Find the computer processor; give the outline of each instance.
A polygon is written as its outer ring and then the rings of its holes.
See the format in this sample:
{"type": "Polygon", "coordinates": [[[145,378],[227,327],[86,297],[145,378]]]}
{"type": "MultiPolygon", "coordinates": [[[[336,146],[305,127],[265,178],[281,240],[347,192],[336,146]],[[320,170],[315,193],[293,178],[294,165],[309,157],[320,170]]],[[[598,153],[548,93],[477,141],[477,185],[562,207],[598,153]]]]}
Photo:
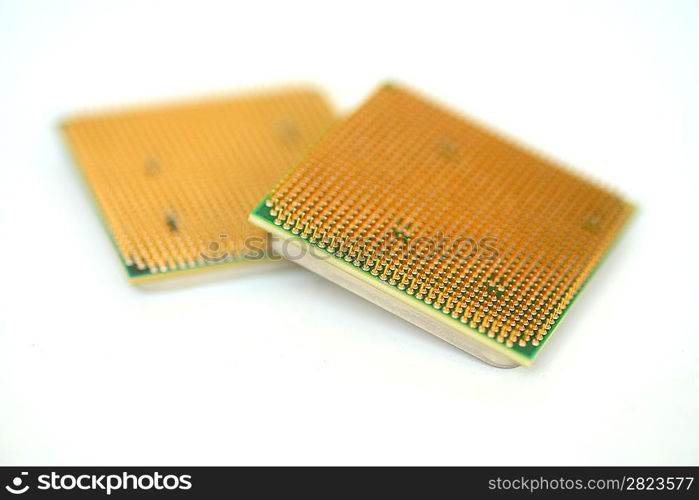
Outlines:
{"type": "Polygon", "coordinates": [[[491,364],[500,367],[529,366],[633,213],[633,206],[611,190],[471,119],[458,115],[402,87],[386,84],[350,116],[334,126],[276,186],[251,213],[250,221],[274,235],[277,252],[491,364]]]}
{"type": "Polygon", "coordinates": [[[264,261],[269,255],[267,234],[247,222],[248,214],[259,200],[333,121],[333,112],[324,97],[313,89],[299,87],[244,95],[222,96],[176,103],[86,114],[68,119],[63,126],[64,133],[125,268],[130,281],[138,283],[232,265],[264,261]]]}

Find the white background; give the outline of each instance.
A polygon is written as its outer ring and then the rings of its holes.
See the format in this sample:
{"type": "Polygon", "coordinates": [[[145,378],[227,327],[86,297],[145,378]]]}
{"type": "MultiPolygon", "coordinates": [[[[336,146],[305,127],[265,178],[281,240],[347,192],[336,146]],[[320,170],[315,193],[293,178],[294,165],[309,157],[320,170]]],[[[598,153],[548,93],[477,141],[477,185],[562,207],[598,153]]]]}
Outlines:
{"type": "Polygon", "coordinates": [[[278,2],[112,2],[4,2],[0,7],[0,463],[15,464],[699,464],[699,333],[696,320],[696,240],[699,150],[699,5],[695,2],[482,2],[278,2]],[[130,286],[59,137],[56,123],[67,113],[86,108],[292,82],[314,82],[324,87],[339,110],[350,111],[386,78],[408,83],[622,189],[641,208],[638,216],[531,369],[499,370],[488,366],[301,268],[293,267],[161,292],[144,292],[130,286]]]}

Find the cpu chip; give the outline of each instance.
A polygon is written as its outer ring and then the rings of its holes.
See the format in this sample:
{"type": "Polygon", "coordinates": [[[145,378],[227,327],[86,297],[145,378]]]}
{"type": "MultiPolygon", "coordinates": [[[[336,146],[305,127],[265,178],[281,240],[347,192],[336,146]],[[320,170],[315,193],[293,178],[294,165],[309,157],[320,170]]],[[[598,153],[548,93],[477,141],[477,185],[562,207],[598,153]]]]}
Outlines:
{"type": "Polygon", "coordinates": [[[325,99],[313,89],[295,88],[273,92],[193,100],[188,102],[88,114],[68,119],[62,127],[74,157],[90,189],[131,282],[143,282],[162,277],[179,276],[224,265],[263,261],[269,254],[266,234],[248,223],[247,216],[258,201],[332,122],[333,114],[325,99]]]}
{"type": "Polygon", "coordinates": [[[250,221],[276,236],[274,247],[295,261],[495,366],[510,367],[531,363],[631,216],[634,208],[620,196],[573,171],[468,118],[453,113],[401,87],[386,84],[350,117],[334,126],[251,213],[250,221]]]}

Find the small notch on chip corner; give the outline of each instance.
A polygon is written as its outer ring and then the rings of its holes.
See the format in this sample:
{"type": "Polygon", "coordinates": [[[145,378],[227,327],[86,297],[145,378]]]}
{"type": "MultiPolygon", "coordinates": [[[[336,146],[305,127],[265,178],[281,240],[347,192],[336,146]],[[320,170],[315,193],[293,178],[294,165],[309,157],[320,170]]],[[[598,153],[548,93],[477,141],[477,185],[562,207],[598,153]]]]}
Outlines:
{"type": "Polygon", "coordinates": [[[167,226],[170,231],[174,233],[178,232],[179,228],[177,218],[173,212],[167,212],[165,215],[165,221],[167,226]]]}

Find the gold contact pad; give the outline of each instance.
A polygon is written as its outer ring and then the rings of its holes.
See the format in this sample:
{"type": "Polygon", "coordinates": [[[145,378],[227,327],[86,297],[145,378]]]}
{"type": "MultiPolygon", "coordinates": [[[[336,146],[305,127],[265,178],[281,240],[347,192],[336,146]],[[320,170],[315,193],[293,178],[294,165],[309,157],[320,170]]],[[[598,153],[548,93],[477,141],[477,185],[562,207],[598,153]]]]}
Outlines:
{"type": "Polygon", "coordinates": [[[334,115],[324,98],[313,90],[296,89],[287,91],[245,96],[223,97],[186,103],[82,116],[66,121],[64,130],[78,164],[92,191],[125,264],[154,273],[185,269],[213,263],[222,256],[230,261],[246,251],[245,241],[260,240],[250,245],[259,248],[265,240],[264,232],[247,223],[247,214],[255,204],[331,123],[334,115]]]}
{"type": "Polygon", "coordinates": [[[330,131],[305,159],[276,186],[267,202],[277,225],[325,249],[366,272],[507,347],[525,348],[539,345],[595,267],[632,212],[632,206],[612,192],[464,117],[457,116],[397,86],[384,86],[353,115],[330,131]],[[414,241],[436,242],[441,238],[451,242],[464,237],[478,242],[487,237],[498,257],[483,259],[481,254],[446,245],[443,252],[433,252],[428,248],[405,252],[406,245],[414,241]]]}

